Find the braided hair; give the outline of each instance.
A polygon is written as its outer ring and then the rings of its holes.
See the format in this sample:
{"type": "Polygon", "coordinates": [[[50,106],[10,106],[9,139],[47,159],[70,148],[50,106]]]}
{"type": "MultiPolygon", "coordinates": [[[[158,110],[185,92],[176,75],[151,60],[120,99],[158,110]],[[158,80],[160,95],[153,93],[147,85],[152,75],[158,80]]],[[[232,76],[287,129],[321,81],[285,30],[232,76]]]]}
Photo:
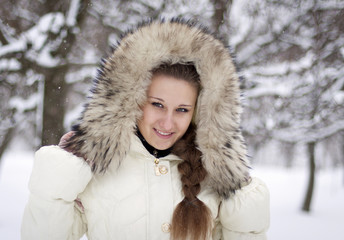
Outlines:
{"type": "MultiPolygon", "coordinates": [[[[207,173],[202,164],[201,157],[202,153],[198,149],[195,141],[196,133],[196,127],[194,123],[191,123],[183,137],[176,142],[172,148],[172,152],[183,160],[178,166],[178,170],[181,176],[182,188],[184,194],[184,198],[176,207],[173,214],[171,230],[171,238],[175,240],[188,239],[195,239],[204,240],[208,238],[211,231],[212,223],[211,213],[208,207],[199,199],[197,197],[201,189],[200,183],[205,179],[207,173]]],[[[199,75],[193,64],[163,64],[152,71],[153,75],[158,75],[160,74],[169,76],[184,80],[196,87],[198,94],[200,90],[200,84],[199,75]]]]}

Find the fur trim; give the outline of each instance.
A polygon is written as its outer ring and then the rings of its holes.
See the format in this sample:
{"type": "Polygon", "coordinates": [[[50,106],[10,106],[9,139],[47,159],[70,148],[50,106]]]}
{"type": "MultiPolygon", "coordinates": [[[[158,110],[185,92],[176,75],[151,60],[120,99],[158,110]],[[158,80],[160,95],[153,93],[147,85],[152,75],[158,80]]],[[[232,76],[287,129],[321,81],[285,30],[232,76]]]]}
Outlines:
{"type": "Polygon", "coordinates": [[[131,137],[134,133],[137,120],[141,117],[142,113],[139,106],[146,102],[146,91],[150,83],[151,75],[150,71],[164,62],[174,63],[193,62],[200,76],[202,88],[198,100],[195,122],[197,126],[196,140],[202,154],[202,160],[208,173],[210,184],[221,196],[226,198],[246,181],[249,176],[245,145],[239,127],[241,109],[240,100],[239,79],[229,51],[221,42],[203,28],[193,22],[176,19],[168,21],[153,21],[143,24],[136,29],[126,33],[108,58],[104,60],[99,70],[92,89],[92,94],[78,124],[73,129],[76,133],[71,140],[69,146],[93,163],[93,172],[105,172],[110,162],[119,166],[129,150],[131,137]]]}

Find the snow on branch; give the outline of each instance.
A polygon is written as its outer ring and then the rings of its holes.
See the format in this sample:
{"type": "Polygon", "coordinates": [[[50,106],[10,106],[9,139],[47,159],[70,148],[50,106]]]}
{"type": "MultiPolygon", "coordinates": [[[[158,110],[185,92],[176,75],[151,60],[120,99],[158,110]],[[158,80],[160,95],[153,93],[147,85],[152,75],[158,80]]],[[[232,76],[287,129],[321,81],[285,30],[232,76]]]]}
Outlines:
{"type": "Polygon", "coordinates": [[[26,52],[25,57],[31,61],[35,62],[39,65],[45,67],[53,67],[57,66],[60,62],[59,57],[54,57],[50,54],[61,44],[66,32],[61,30],[66,23],[63,13],[59,12],[49,13],[41,17],[37,24],[25,32],[24,32],[16,39],[8,44],[0,47],[0,57],[19,52],[26,52]],[[49,39],[49,33],[53,33],[57,35],[56,39],[49,39]]]}
{"type": "Polygon", "coordinates": [[[319,3],[318,4],[318,9],[325,10],[339,10],[344,8],[344,2],[339,1],[335,0],[331,0],[333,1],[322,1],[319,3]]]}
{"type": "Polygon", "coordinates": [[[344,85],[344,70],[340,69],[329,68],[324,70],[324,78],[327,77],[334,79],[338,79],[332,83],[321,96],[321,100],[324,101],[330,101],[333,99],[335,100],[337,104],[343,104],[344,102],[344,91],[342,91],[342,89],[344,85]]]}
{"type": "MultiPolygon", "coordinates": [[[[297,19],[305,13],[311,7],[303,9],[303,11],[299,11],[286,13],[283,14],[287,15],[282,18],[276,17],[276,22],[273,26],[273,31],[270,31],[262,35],[256,37],[247,45],[240,51],[240,55],[238,55],[238,62],[246,62],[249,58],[253,56],[267,45],[275,42],[280,36],[284,34],[285,30],[292,27],[294,22],[297,22],[297,19]]],[[[301,45],[306,45],[303,40],[301,45]]],[[[254,27],[254,24],[251,26],[254,27]]],[[[253,31],[253,29],[250,30],[253,31]]]]}
{"type": "Polygon", "coordinates": [[[59,12],[55,12],[57,13],[49,13],[40,18],[40,20],[37,25],[36,25],[23,34],[26,41],[33,45],[33,49],[36,50],[40,50],[45,44],[48,37],[48,33],[51,32],[57,34],[63,26],[65,23],[65,19],[63,14],[59,12]]]}
{"type": "Polygon", "coordinates": [[[308,52],[305,56],[297,61],[291,62],[285,62],[268,65],[270,66],[258,67],[252,67],[247,69],[244,73],[245,76],[250,79],[254,79],[254,82],[258,84],[255,88],[247,90],[245,93],[247,98],[253,98],[265,96],[273,96],[290,97],[293,93],[293,89],[295,88],[293,78],[286,79],[286,81],[282,81],[281,78],[287,76],[292,73],[298,73],[310,68],[313,63],[313,54],[308,52]]]}
{"type": "Polygon", "coordinates": [[[21,69],[21,64],[18,60],[14,58],[9,58],[11,59],[0,59],[0,71],[4,70],[11,71],[15,71],[21,69]]]}
{"type": "Polygon", "coordinates": [[[1,57],[8,54],[13,53],[20,52],[26,50],[27,44],[25,40],[24,39],[20,39],[12,42],[10,44],[6,45],[0,47],[0,57],[1,57]]]}
{"type": "Polygon", "coordinates": [[[275,139],[286,142],[290,142],[294,143],[297,142],[301,142],[305,143],[318,141],[329,137],[339,132],[344,130],[344,120],[340,120],[335,122],[328,126],[316,129],[298,128],[291,128],[275,130],[272,135],[275,139]]]}
{"type": "Polygon", "coordinates": [[[245,93],[245,98],[249,99],[250,98],[256,98],[266,96],[272,96],[289,97],[292,93],[292,89],[284,84],[286,83],[281,83],[275,84],[271,82],[267,82],[264,84],[261,85],[263,86],[256,87],[250,90],[246,90],[245,93]]]}
{"type": "Polygon", "coordinates": [[[296,73],[296,72],[300,72],[305,69],[309,69],[311,68],[314,61],[314,55],[312,52],[308,51],[306,55],[296,61],[290,62],[285,62],[273,64],[269,64],[269,66],[259,67],[252,67],[248,69],[248,71],[250,75],[255,74],[253,75],[270,76],[284,76],[289,73],[291,72],[296,73]]]}
{"type": "MultiPolygon", "coordinates": [[[[15,40],[13,36],[15,35],[15,29],[11,28],[8,24],[4,24],[4,23],[0,18],[0,33],[6,42],[5,43],[5,44],[14,40],[15,40]]],[[[4,43],[5,42],[1,43],[4,44],[4,43]]]]}
{"type": "Polygon", "coordinates": [[[72,0],[70,3],[70,7],[67,14],[66,19],[66,25],[69,26],[75,26],[76,22],[76,20],[78,13],[80,5],[80,0],[72,0]]]}
{"type": "Polygon", "coordinates": [[[243,49],[237,57],[239,61],[240,62],[244,62],[246,61],[262,48],[262,46],[267,44],[273,41],[274,40],[274,36],[270,33],[268,33],[266,34],[258,37],[243,49]]]}
{"type": "Polygon", "coordinates": [[[10,107],[14,109],[16,109],[21,113],[34,108],[35,107],[36,107],[40,100],[40,95],[37,93],[32,95],[27,99],[25,99],[17,96],[10,99],[9,104],[10,107]]]}

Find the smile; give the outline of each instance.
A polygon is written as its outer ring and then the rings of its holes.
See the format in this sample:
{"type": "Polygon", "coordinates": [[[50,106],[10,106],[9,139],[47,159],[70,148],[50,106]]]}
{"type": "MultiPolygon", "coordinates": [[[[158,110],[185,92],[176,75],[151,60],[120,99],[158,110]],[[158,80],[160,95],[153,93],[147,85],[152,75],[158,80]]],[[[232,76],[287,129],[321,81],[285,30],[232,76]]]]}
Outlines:
{"type": "Polygon", "coordinates": [[[157,133],[163,136],[169,136],[173,134],[174,133],[168,133],[160,131],[156,129],[154,129],[157,133]]]}

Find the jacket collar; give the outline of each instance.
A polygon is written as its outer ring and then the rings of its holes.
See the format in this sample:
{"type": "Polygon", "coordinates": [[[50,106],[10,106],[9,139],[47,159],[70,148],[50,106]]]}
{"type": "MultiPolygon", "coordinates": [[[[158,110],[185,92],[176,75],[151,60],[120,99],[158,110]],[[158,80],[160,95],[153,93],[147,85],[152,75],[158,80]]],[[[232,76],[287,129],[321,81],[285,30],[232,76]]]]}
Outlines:
{"type": "MultiPolygon", "coordinates": [[[[145,157],[145,158],[154,160],[155,156],[152,155],[145,147],[142,143],[138,136],[137,136],[134,134],[132,135],[130,147],[129,154],[131,153],[140,156],[145,157]]],[[[159,158],[160,160],[173,161],[182,161],[182,159],[175,155],[171,153],[166,156],[159,158]]]]}
{"type": "Polygon", "coordinates": [[[137,129],[136,134],[141,141],[143,145],[150,154],[157,158],[162,158],[170,154],[172,148],[169,148],[165,150],[159,150],[155,148],[146,141],[146,140],[141,133],[137,127],[137,129]]]}

